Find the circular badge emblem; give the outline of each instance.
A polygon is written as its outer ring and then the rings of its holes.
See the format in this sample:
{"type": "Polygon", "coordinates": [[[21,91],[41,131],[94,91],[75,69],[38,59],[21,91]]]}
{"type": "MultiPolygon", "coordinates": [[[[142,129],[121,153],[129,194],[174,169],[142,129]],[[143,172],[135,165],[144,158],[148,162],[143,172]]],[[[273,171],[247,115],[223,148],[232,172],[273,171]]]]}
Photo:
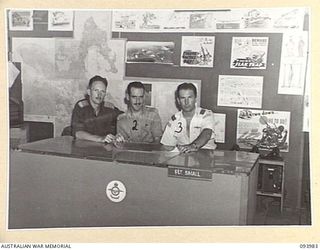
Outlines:
{"type": "Polygon", "coordinates": [[[106,194],[109,199],[113,202],[121,202],[126,196],[126,190],[125,186],[122,182],[117,180],[112,180],[114,181],[109,182],[106,188],[106,194]]]}

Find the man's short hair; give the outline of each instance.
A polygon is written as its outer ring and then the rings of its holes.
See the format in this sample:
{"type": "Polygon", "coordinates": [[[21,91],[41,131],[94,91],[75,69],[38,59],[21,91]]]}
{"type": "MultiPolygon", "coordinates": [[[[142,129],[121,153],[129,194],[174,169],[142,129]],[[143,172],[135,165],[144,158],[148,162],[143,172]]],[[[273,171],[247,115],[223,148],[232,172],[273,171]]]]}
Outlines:
{"type": "Polygon", "coordinates": [[[98,75],[97,75],[93,77],[89,80],[88,88],[91,88],[92,84],[97,81],[100,81],[104,83],[107,89],[108,83],[107,79],[102,77],[98,75]]]}
{"type": "Polygon", "coordinates": [[[127,87],[127,92],[129,96],[131,93],[131,89],[134,88],[139,88],[144,90],[145,93],[145,87],[142,83],[138,81],[133,81],[135,82],[130,82],[127,87]]]}
{"type": "Polygon", "coordinates": [[[177,96],[179,99],[179,91],[182,90],[192,90],[194,93],[196,98],[197,96],[197,90],[194,84],[193,83],[189,83],[185,82],[181,84],[177,87],[177,96]]]}

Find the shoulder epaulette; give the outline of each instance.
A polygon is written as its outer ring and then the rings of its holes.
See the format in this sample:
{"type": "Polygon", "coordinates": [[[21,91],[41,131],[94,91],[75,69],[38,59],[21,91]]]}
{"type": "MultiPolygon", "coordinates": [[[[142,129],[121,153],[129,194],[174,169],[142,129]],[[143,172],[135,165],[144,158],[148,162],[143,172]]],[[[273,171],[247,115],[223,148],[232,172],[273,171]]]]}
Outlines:
{"type": "Polygon", "coordinates": [[[175,121],[176,119],[175,115],[172,115],[171,119],[173,120],[171,121],[175,121]]]}
{"type": "Polygon", "coordinates": [[[150,112],[155,112],[158,110],[156,108],[152,107],[145,107],[147,111],[148,110],[150,112]]]}
{"type": "Polygon", "coordinates": [[[126,117],[126,114],[124,113],[120,114],[117,116],[117,119],[118,121],[124,119],[122,118],[126,117]]]}
{"type": "Polygon", "coordinates": [[[200,114],[203,115],[204,114],[206,110],[205,109],[201,109],[200,114]]]}
{"type": "Polygon", "coordinates": [[[82,108],[88,106],[89,104],[88,100],[84,99],[85,100],[82,100],[78,102],[78,106],[82,108]]]}

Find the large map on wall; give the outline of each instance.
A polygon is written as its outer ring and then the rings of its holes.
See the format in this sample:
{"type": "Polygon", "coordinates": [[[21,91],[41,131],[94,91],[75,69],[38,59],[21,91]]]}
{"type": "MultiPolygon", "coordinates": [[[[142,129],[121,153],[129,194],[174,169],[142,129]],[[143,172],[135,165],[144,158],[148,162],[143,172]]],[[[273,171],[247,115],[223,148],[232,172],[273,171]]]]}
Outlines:
{"type": "Polygon", "coordinates": [[[88,81],[91,77],[98,74],[109,79],[109,85],[107,99],[116,104],[119,108],[124,109],[124,102],[117,97],[119,91],[122,91],[123,85],[122,81],[124,74],[124,54],[125,40],[120,39],[110,40],[111,34],[111,12],[105,11],[76,11],[74,26],[74,38],[13,38],[12,43],[13,61],[22,62],[22,75],[24,110],[25,115],[34,115],[55,116],[55,134],[60,135],[64,127],[70,125],[71,114],[73,107],[77,100],[83,98],[88,81]]]}

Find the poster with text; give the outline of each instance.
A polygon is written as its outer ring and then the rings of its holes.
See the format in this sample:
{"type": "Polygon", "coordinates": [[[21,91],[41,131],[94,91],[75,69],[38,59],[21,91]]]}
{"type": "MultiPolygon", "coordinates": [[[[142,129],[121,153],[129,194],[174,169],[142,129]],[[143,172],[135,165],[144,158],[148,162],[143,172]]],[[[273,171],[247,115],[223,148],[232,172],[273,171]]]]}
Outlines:
{"type": "Polygon", "coordinates": [[[239,148],[249,149],[256,145],[259,149],[266,150],[271,150],[277,147],[280,151],[289,152],[290,116],[290,112],[280,111],[260,110],[242,109],[238,109],[237,116],[237,144],[241,147],[239,148]]]}
{"type": "Polygon", "coordinates": [[[291,33],[283,33],[282,45],[281,60],[279,77],[278,88],[278,94],[302,95],[304,91],[305,76],[307,68],[308,38],[307,32],[297,32],[291,33]]]}
{"type": "Polygon", "coordinates": [[[213,67],[214,56],[214,52],[215,36],[182,36],[181,55],[181,66],[198,67],[213,67]]]}
{"type": "Polygon", "coordinates": [[[173,64],[174,42],[162,42],[146,41],[148,42],[142,41],[128,41],[126,48],[126,63],[152,63],[169,64],[173,64]]]}
{"type": "Polygon", "coordinates": [[[251,108],[261,108],[262,106],[263,76],[247,76],[225,75],[219,75],[218,98],[218,106],[242,107],[251,108]]]}
{"type": "Polygon", "coordinates": [[[236,69],[266,69],[267,61],[268,41],[268,37],[232,37],[232,41],[231,62],[230,67],[236,69]]]}

